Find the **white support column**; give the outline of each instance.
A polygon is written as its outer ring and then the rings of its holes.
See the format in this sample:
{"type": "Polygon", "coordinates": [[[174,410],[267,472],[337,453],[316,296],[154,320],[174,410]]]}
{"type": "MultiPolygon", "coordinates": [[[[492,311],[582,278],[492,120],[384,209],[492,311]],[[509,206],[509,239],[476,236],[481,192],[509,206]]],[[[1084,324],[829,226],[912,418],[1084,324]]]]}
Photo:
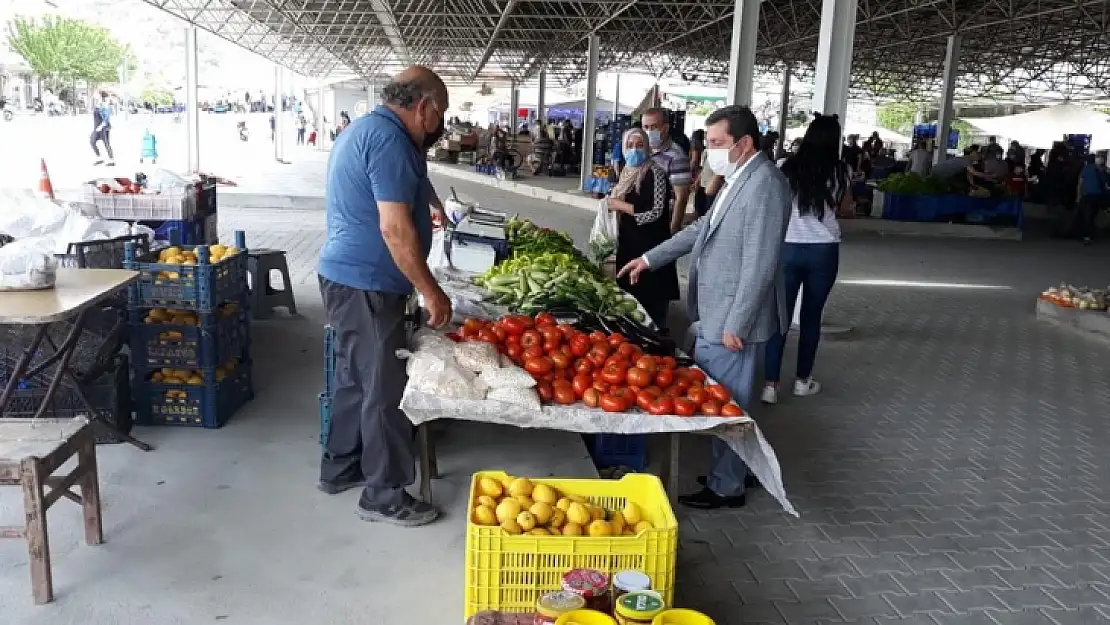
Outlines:
{"type": "Polygon", "coordinates": [[[781,150],[784,146],[786,137],[787,124],[790,108],[790,94],[792,73],[789,67],[783,71],[783,82],[780,101],[778,132],[779,135],[777,147],[781,150]]]}
{"type": "Polygon", "coordinates": [[[509,117],[510,137],[515,137],[518,131],[520,97],[520,93],[516,81],[510,83],[510,106],[509,117]]]}
{"type": "Polygon", "coordinates": [[[322,80],[318,82],[316,96],[316,112],[314,126],[316,133],[316,143],[315,148],[321,151],[325,150],[325,143],[327,135],[327,129],[324,120],[325,116],[324,111],[324,92],[326,88],[325,84],[322,80]]]}
{"type": "Polygon", "coordinates": [[[939,105],[936,140],[934,152],[934,162],[939,163],[947,159],[948,155],[948,138],[954,113],[953,99],[962,43],[961,37],[957,32],[948,37],[943,76],[943,82],[939,105]]]}
{"type": "Polygon", "coordinates": [[[618,72],[615,76],[615,88],[612,115],[612,120],[615,120],[620,113],[620,75],[618,72]]]}
{"type": "Polygon", "coordinates": [[[730,49],[730,57],[727,98],[727,104],[750,106],[753,91],[756,50],[758,38],[760,5],[762,0],[735,0],[730,49]]]}
{"type": "Polygon", "coordinates": [[[539,71],[538,84],[537,107],[536,116],[537,114],[537,122],[546,127],[547,120],[545,96],[546,86],[546,70],[542,69],[539,71]]]}
{"type": "Polygon", "coordinates": [[[282,106],[284,96],[286,91],[285,86],[285,70],[280,66],[275,66],[275,85],[274,108],[275,127],[274,134],[274,151],[275,159],[279,162],[285,162],[284,155],[284,144],[286,133],[286,127],[287,119],[282,106]]]}
{"type": "Polygon", "coordinates": [[[587,72],[582,141],[582,150],[580,166],[580,189],[585,189],[588,178],[592,175],[596,109],[596,98],[599,58],[599,38],[596,34],[588,37],[588,49],[587,72]]]}
{"type": "Polygon", "coordinates": [[[185,28],[186,80],[185,105],[187,144],[187,169],[189,173],[198,172],[200,167],[199,104],[198,86],[199,82],[199,72],[197,46],[197,28],[191,24],[185,28]]]}
{"type": "Polygon", "coordinates": [[[814,86],[813,109],[826,115],[837,114],[844,124],[846,117],[849,85],[858,0],[823,0],[814,86]]]}

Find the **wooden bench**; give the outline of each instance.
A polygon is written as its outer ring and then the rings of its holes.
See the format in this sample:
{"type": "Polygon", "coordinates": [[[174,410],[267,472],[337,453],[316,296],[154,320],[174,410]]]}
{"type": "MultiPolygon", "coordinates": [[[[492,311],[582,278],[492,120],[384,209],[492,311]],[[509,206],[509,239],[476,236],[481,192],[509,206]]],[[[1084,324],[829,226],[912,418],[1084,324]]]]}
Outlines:
{"type": "Polygon", "coordinates": [[[0,526],[0,538],[25,538],[28,543],[32,589],[35,603],[44,604],[53,601],[53,589],[47,521],[47,510],[63,496],[83,507],[85,540],[90,545],[102,544],[103,535],[94,432],[87,419],[28,419],[0,418],[0,486],[22,486],[26,519],[24,527],[0,526]],[[77,466],[65,476],[52,475],[72,458],[77,458],[77,466]],[[80,486],[81,494],[77,495],[70,490],[75,485],[80,486]]]}

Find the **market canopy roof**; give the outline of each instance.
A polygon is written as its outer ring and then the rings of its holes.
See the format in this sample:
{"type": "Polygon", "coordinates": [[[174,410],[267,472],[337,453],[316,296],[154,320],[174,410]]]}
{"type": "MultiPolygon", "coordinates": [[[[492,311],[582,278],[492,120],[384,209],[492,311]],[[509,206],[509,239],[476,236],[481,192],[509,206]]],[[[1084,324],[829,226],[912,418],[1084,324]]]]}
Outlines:
{"type": "Polygon", "coordinates": [[[1023,145],[1039,148],[1049,148],[1069,134],[1092,134],[1092,149],[1099,150],[1110,149],[1110,116],[1083,106],[1065,104],[1011,116],[978,118],[964,118],[965,121],[987,134],[1010,140],[1015,140],[1023,145]]]}
{"type": "MultiPolygon", "coordinates": [[[[885,128],[850,122],[843,128],[843,136],[855,135],[859,136],[861,142],[866,140],[873,132],[878,132],[881,140],[887,145],[894,144],[910,145],[913,142],[911,138],[885,128]]],[[[803,136],[808,126],[803,126],[799,127],[786,129],[786,139],[790,141],[803,136]]]]}
{"type": "MultiPolygon", "coordinates": [[[[431,66],[451,80],[528,80],[546,66],[553,77],[569,82],[581,79],[585,72],[586,45],[591,33],[600,36],[602,69],[641,70],[657,76],[679,75],[693,82],[715,82],[727,75],[734,0],[143,0],[307,76],[346,75],[368,77],[391,74],[404,65],[419,63],[431,66]]],[[[859,94],[913,98],[939,91],[947,35],[959,30],[963,43],[957,92],[963,97],[1066,99],[1106,97],[1110,86],[1110,13],[1104,0],[871,0],[858,3],[852,85],[859,94]]],[[[756,60],[764,70],[777,71],[789,65],[803,75],[813,69],[820,23],[821,0],[763,0],[756,60]]]]}

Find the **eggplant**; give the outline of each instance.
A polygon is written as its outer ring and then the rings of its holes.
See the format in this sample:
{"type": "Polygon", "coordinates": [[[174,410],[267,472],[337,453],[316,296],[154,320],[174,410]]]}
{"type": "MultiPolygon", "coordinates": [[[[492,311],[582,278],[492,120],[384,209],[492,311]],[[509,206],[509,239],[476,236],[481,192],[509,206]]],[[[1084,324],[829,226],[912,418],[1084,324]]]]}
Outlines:
{"type": "Polygon", "coordinates": [[[647,353],[659,356],[674,356],[676,349],[676,345],[673,340],[657,334],[628,317],[622,316],[611,320],[619,332],[633,343],[640,346],[647,353]]]}

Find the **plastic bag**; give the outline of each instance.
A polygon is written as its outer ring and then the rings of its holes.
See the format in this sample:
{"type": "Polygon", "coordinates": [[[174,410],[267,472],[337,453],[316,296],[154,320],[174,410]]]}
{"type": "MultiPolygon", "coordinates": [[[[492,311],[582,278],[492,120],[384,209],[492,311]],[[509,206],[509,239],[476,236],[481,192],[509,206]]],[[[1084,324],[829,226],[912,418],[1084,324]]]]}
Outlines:
{"type": "Polygon", "coordinates": [[[496,369],[487,369],[482,371],[479,375],[479,379],[491,389],[510,388],[533,388],[536,384],[535,379],[528,373],[524,370],[512,364],[496,369]]]}
{"type": "Polygon", "coordinates": [[[408,388],[417,391],[441,397],[460,399],[482,399],[485,395],[484,385],[478,386],[475,374],[458,365],[452,358],[444,358],[431,351],[419,351],[409,356],[406,368],[409,377],[408,388]]]}
{"type": "Polygon", "coordinates": [[[42,238],[21,239],[0,247],[0,291],[33,290],[50,288],[55,285],[56,278],[57,262],[52,252],[50,239],[42,238]]]}
{"type": "Polygon", "coordinates": [[[539,396],[534,388],[496,388],[490,390],[485,398],[524,407],[533,410],[538,411],[542,410],[542,407],[539,396]]]}
{"type": "Polygon", "coordinates": [[[614,212],[609,210],[607,199],[603,199],[599,201],[595,219],[589,238],[589,256],[596,263],[600,263],[615,253],[618,233],[618,215],[614,212]]]}
{"type": "Polygon", "coordinates": [[[494,346],[488,343],[476,341],[468,341],[455,345],[454,354],[459,365],[473,372],[500,368],[500,355],[494,346]]]}

